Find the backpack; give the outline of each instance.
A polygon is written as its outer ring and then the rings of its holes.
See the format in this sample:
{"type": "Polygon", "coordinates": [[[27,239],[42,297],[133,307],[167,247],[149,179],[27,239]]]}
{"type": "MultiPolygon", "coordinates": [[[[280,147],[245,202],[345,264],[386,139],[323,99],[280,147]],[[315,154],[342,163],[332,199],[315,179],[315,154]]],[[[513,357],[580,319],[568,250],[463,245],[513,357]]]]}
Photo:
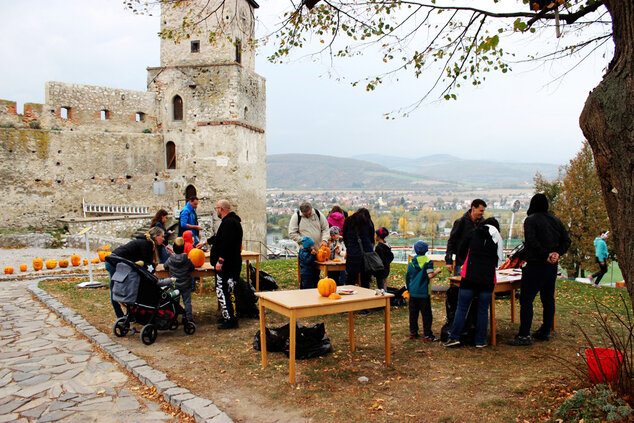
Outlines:
{"type": "MultiPolygon", "coordinates": [[[[297,225],[298,223],[298,229],[302,218],[302,216],[299,210],[296,211],[298,219],[297,225]]],[[[317,209],[313,208],[313,209],[316,214],[319,220],[321,218],[321,214],[320,213],[317,209]]]]}
{"type": "Polygon", "coordinates": [[[513,249],[506,260],[499,268],[499,270],[505,269],[520,268],[525,264],[525,261],[521,259],[525,250],[525,244],[523,243],[513,249]]]}

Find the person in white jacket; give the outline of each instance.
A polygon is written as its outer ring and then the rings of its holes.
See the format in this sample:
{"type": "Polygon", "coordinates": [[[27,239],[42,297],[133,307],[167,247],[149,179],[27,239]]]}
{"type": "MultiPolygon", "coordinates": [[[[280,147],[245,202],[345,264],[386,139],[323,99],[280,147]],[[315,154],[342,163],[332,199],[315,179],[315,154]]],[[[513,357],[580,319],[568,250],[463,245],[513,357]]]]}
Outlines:
{"type": "Polygon", "coordinates": [[[330,237],[329,225],[325,216],[317,210],[313,208],[311,204],[307,202],[303,202],[300,206],[298,211],[291,216],[288,229],[289,238],[300,244],[303,237],[307,237],[312,238],[316,246],[327,245],[330,237]]]}

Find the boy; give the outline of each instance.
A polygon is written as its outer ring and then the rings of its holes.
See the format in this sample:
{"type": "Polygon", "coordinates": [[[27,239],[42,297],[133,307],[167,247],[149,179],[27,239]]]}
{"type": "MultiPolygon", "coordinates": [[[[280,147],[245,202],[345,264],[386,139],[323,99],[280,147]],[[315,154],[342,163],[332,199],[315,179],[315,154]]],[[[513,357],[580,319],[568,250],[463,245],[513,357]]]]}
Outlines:
{"type": "Polygon", "coordinates": [[[423,340],[431,342],[438,341],[432,331],[432,323],[433,319],[430,299],[431,289],[430,279],[438,275],[442,269],[433,270],[433,262],[425,255],[428,250],[428,244],[422,241],[417,241],[414,245],[414,249],[416,256],[409,262],[406,277],[406,286],[409,292],[409,321],[410,333],[409,338],[414,339],[419,338],[419,332],[418,319],[419,311],[422,315],[424,335],[423,340]]]}
{"type": "Polygon", "coordinates": [[[303,237],[301,240],[302,247],[298,254],[300,269],[300,289],[307,289],[316,288],[319,275],[319,269],[316,268],[315,264],[317,251],[314,245],[314,241],[309,237],[303,237]]]}
{"type": "Polygon", "coordinates": [[[175,285],[180,292],[186,313],[183,323],[184,324],[188,321],[193,321],[193,316],[191,302],[192,283],[191,272],[196,268],[192,262],[184,252],[185,240],[181,237],[177,237],[174,242],[173,248],[174,254],[168,257],[164,265],[164,269],[168,271],[171,277],[176,278],[175,285]]]}
{"type": "Polygon", "coordinates": [[[391,246],[384,239],[390,234],[386,227],[381,227],[375,231],[375,238],[376,244],[375,251],[380,257],[384,267],[384,270],[375,275],[377,280],[377,288],[381,290],[386,290],[386,281],[390,271],[390,265],[394,258],[394,256],[391,250],[391,246]]]}

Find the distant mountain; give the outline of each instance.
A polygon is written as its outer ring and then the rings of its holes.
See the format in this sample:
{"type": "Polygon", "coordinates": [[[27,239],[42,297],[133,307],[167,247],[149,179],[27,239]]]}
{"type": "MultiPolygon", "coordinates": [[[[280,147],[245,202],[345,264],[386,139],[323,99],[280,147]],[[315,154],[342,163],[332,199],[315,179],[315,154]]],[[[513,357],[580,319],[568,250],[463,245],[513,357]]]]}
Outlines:
{"type": "MultiPolygon", "coordinates": [[[[344,158],[322,155],[298,154],[267,155],[267,188],[292,189],[296,190],[317,189],[333,190],[344,189],[388,190],[399,189],[420,189],[427,185],[433,185],[438,187],[439,183],[431,179],[390,169],[382,165],[361,160],[344,158]]],[[[449,186],[454,184],[440,184],[449,186]]]]}
{"type": "Polygon", "coordinates": [[[537,163],[522,163],[475,160],[466,160],[450,155],[442,154],[413,158],[393,157],[367,154],[353,157],[356,159],[360,159],[380,164],[392,170],[404,172],[422,177],[456,183],[468,186],[482,186],[495,187],[532,185],[535,172],[539,172],[549,179],[557,177],[559,166],[553,164],[537,163]]]}

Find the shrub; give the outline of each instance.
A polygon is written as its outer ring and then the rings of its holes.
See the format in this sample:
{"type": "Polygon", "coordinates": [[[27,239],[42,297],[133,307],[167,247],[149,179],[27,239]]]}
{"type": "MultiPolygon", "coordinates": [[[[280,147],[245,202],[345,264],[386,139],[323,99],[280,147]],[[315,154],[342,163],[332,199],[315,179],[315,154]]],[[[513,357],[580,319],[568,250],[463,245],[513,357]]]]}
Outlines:
{"type": "Polygon", "coordinates": [[[148,134],[148,133],[152,133],[152,132],[151,130],[146,128],[147,129],[145,129],[141,132],[148,134]]]}
{"type": "Polygon", "coordinates": [[[40,122],[36,121],[33,121],[29,122],[29,127],[32,129],[41,129],[41,127],[40,122]]]}
{"type": "Polygon", "coordinates": [[[570,398],[565,401],[553,414],[553,420],[568,421],[600,422],[605,421],[616,421],[631,415],[634,411],[606,385],[599,384],[589,389],[582,389],[578,391],[570,398]]]}

